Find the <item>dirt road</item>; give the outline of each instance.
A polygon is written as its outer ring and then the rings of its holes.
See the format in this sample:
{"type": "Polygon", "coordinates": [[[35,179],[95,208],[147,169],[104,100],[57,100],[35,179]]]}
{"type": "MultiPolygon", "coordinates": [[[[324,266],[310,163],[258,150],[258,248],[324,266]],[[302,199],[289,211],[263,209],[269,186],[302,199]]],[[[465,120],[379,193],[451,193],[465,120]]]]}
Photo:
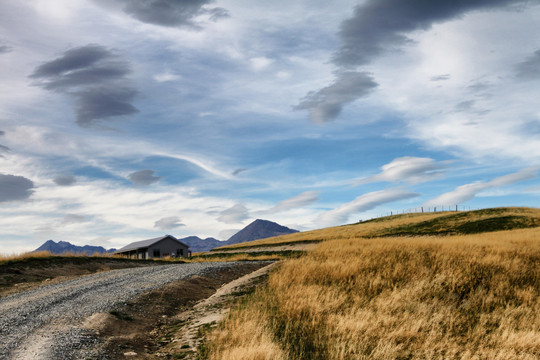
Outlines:
{"type": "Polygon", "coordinates": [[[239,265],[231,262],[229,263],[202,263],[180,264],[116,270],[99,273],[55,284],[40,287],[33,290],[5,297],[0,299],[0,360],[80,359],[90,358],[97,359],[103,358],[99,351],[99,339],[83,327],[84,320],[93,314],[111,311],[138,295],[177,280],[186,279],[194,275],[204,275],[239,265]]]}

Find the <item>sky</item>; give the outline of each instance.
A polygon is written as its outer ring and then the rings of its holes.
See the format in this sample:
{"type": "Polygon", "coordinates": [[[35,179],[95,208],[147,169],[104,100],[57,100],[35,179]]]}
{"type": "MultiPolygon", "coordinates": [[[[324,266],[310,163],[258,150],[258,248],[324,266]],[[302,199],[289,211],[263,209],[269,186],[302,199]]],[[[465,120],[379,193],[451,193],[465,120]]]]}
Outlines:
{"type": "Polygon", "coordinates": [[[474,0],[462,1],[400,0],[272,1],[222,0],[2,0],[0,8],[0,253],[8,254],[33,250],[49,239],[119,248],[133,241],[169,234],[180,237],[194,235],[225,240],[255,219],[266,219],[302,231],[340,225],[398,212],[451,208],[470,209],[504,206],[538,206],[540,198],[540,38],[540,0],[474,0]]]}

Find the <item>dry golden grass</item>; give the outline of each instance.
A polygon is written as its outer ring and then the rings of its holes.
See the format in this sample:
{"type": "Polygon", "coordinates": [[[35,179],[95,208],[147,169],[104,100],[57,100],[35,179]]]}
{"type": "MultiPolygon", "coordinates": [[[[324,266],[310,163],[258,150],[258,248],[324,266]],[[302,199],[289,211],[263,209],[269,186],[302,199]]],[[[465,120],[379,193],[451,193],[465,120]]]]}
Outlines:
{"type": "MultiPolygon", "coordinates": [[[[469,359],[540,359],[540,230],[536,228],[461,236],[363,239],[360,234],[368,234],[389,224],[366,223],[363,230],[349,226],[323,230],[320,237],[324,241],[312,252],[298,259],[289,260],[270,276],[267,286],[257,291],[246,303],[239,305],[217,331],[209,336],[208,359],[469,359]]],[[[397,218],[392,220],[393,226],[408,219],[397,218]]]]}
{"type": "MultiPolygon", "coordinates": [[[[278,245],[286,243],[356,238],[384,234],[390,229],[394,229],[404,225],[415,224],[432,220],[448,218],[456,215],[464,217],[462,221],[480,220],[488,218],[501,217],[523,216],[540,222],[540,209],[532,208],[510,208],[498,208],[475,211],[457,212],[416,213],[397,215],[349,225],[328,228],[274,237],[243,243],[226,246],[219,248],[223,250],[230,249],[236,249],[248,247],[278,245]]],[[[456,221],[450,218],[444,221],[448,227],[452,227],[456,221]]]]}
{"type": "MultiPolygon", "coordinates": [[[[0,262],[14,261],[34,259],[39,258],[64,257],[88,257],[89,255],[78,253],[68,252],[60,254],[54,254],[47,251],[41,251],[37,252],[29,252],[10,254],[0,254],[0,262]]],[[[119,256],[114,256],[110,254],[105,254],[95,253],[89,256],[92,257],[117,257],[119,256]]]]}
{"type": "Polygon", "coordinates": [[[30,252],[11,254],[0,254],[0,262],[7,261],[20,260],[34,258],[40,258],[49,257],[53,255],[49,252],[47,251],[41,251],[39,252],[30,252]]]}

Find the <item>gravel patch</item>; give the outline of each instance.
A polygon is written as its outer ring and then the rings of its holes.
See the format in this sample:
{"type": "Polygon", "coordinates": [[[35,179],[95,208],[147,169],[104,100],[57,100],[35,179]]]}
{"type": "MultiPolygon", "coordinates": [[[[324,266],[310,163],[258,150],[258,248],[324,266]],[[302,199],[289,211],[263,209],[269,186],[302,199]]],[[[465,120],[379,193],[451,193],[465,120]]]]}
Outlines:
{"type": "Polygon", "coordinates": [[[67,359],[86,358],[101,359],[107,357],[99,354],[99,341],[94,335],[82,328],[82,321],[93,314],[112,310],[139,294],[158,288],[170,282],[189,278],[194,275],[203,275],[239,264],[235,262],[218,262],[163,265],[149,267],[114,270],[90,275],[60,283],[43,286],[29,291],[0,298],[0,360],[51,359],[67,359]]]}

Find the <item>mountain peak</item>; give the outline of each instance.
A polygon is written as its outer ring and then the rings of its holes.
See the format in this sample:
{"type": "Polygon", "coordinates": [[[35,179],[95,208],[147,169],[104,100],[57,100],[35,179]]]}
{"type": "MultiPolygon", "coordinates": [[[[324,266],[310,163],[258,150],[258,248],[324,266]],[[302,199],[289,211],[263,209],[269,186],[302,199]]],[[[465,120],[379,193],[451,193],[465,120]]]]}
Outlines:
{"type": "Polygon", "coordinates": [[[227,244],[233,244],[250,241],[271,237],[276,236],[284,235],[292,233],[299,232],[298,231],[278,224],[274,222],[267,220],[257,219],[251,223],[227,240],[227,244]]]}

